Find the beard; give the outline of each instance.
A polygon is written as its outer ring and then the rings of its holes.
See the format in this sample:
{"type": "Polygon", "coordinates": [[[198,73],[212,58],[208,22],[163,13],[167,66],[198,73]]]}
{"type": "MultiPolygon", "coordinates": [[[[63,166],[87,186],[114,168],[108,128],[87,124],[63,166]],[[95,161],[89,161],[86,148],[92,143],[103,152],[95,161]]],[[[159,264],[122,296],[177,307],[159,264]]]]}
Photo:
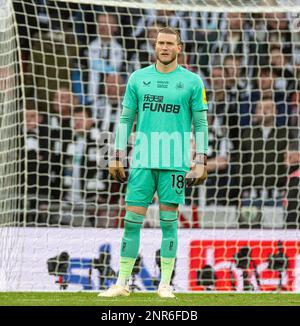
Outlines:
{"type": "Polygon", "coordinates": [[[163,61],[159,58],[159,54],[157,54],[157,60],[161,63],[166,66],[168,65],[177,59],[177,54],[174,54],[171,58],[171,59],[167,61],[163,61]]]}

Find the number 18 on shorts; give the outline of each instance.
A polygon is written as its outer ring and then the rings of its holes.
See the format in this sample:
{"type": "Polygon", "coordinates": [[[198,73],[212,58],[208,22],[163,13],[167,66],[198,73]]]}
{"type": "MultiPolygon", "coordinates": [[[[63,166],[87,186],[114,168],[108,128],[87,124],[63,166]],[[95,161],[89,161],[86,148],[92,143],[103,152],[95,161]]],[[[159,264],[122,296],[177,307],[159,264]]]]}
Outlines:
{"type": "Polygon", "coordinates": [[[153,197],[156,190],[160,203],[185,204],[185,172],[173,170],[153,169],[131,169],[129,177],[126,196],[125,200],[127,205],[148,207],[152,202],[153,197]]]}

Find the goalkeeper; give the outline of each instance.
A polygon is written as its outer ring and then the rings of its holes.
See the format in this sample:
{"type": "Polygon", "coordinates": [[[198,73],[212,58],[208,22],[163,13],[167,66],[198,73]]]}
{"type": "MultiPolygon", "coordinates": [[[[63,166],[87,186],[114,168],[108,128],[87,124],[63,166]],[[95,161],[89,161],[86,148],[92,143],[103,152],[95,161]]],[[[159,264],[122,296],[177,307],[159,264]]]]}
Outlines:
{"type": "Polygon", "coordinates": [[[162,231],[161,256],[161,278],[158,290],[158,296],[165,298],[175,298],[170,283],[175,261],[178,241],[177,235],[178,213],[178,204],[185,204],[185,186],[199,185],[204,182],[207,177],[206,158],[208,138],[207,121],[207,104],[204,86],[200,77],[178,65],[177,58],[182,49],[182,43],[179,34],[173,28],[165,27],[158,32],[155,47],[157,60],[155,64],[136,71],[129,78],[123,102],[123,109],[116,136],[115,153],[109,164],[109,173],[113,178],[122,182],[126,181],[123,160],[134,120],[137,113],[136,138],[125,200],[126,204],[126,210],[124,232],[121,245],[119,273],[116,285],[98,295],[102,297],[128,296],[130,294],[128,284],[139,250],[140,232],[147,209],[151,203],[156,190],[159,199],[160,217],[160,224],[162,231]],[[192,119],[194,125],[196,148],[196,155],[190,170],[190,138],[192,119]]]}

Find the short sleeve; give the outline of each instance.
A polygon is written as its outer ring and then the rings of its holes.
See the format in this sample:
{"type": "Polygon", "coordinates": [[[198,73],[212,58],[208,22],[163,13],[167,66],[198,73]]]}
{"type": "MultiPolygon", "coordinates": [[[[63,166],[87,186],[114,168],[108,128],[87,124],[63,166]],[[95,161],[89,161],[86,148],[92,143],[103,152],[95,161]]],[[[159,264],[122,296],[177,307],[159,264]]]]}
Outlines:
{"type": "Polygon", "coordinates": [[[134,78],[134,74],[132,74],[129,79],[127,83],[126,89],[122,104],[125,107],[132,110],[137,110],[138,106],[138,100],[135,85],[134,78]]]}
{"type": "Polygon", "coordinates": [[[191,110],[193,111],[197,111],[208,110],[207,100],[206,95],[206,91],[203,83],[200,77],[198,77],[195,82],[194,85],[192,94],[191,99],[191,110]]]}

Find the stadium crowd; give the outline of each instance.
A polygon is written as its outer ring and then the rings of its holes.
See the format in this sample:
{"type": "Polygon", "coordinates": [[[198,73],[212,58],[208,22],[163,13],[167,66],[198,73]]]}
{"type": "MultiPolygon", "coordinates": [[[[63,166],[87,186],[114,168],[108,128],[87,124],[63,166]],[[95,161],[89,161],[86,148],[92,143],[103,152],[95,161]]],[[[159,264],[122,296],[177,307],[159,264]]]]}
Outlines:
{"type": "MultiPolygon", "coordinates": [[[[133,71],[153,63],[155,59],[154,39],[158,30],[167,25],[177,28],[181,34],[185,49],[178,60],[181,64],[201,76],[207,89],[209,108],[208,114],[209,136],[208,168],[209,176],[206,185],[205,205],[233,205],[237,207],[253,205],[284,206],[286,227],[297,228],[300,224],[300,82],[300,30],[295,23],[298,17],[290,13],[267,13],[263,14],[190,12],[106,7],[44,0],[31,0],[26,2],[14,1],[19,31],[25,84],[27,133],[29,209],[28,225],[44,225],[69,224],[72,214],[86,215],[85,226],[113,226],[107,216],[120,216],[119,207],[124,207],[125,184],[119,184],[108,178],[107,169],[99,163],[108,159],[108,153],[103,153],[101,147],[115,132],[122,108],[122,97],[128,77],[133,71]],[[59,209],[63,209],[66,214],[55,214],[59,209]]],[[[187,205],[199,206],[199,188],[187,188],[187,205]]]]}

